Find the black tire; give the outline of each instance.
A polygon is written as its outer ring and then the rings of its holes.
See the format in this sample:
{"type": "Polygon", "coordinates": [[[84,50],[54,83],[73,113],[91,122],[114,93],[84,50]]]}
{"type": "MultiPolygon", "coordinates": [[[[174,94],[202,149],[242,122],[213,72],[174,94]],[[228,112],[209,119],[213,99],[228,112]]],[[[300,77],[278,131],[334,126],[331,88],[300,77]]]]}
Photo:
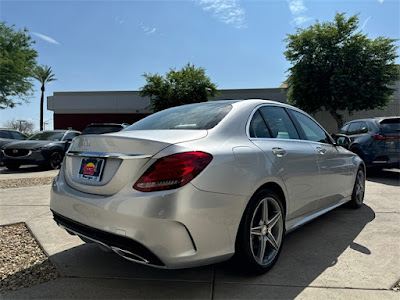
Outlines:
{"type": "Polygon", "coordinates": [[[271,269],[278,259],[282,248],[285,231],[285,215],[281,200],[275,192],[271,190],[262,190],[253,196],[248,205],[244,213],[239,229],[236,241],[236,249],[234,259],[235,263],[238,263],[241,268],[252,273],[259,274],[265,273],[271,269]],[[266,212],[267,217],[263,217],[266,203],[267,207],[266,212]]]}
{"type": "Polygon", "coordinates": [[[14,171],[19,169],[20,168],[20,164],[5,164],[5,167],[9,170],[14,171]]]}
{"type": "Polygon", "coordinates": [[[57,151],[54,151],[50,154],[48,164],[48,168],[51,169],[55,170],[60,168],[63,160],[63,156],[61,152],[56,150],[57,151]]]}
{"type": "Polygon", "coordinates": [[[365,183],[366,175],[364,170],[362,166],[360,166],[357,172],[356,179],[354,185],[351,199],[348,203],[348,207],[351,208],[356,209],[360,208],[363,204],[365,192],[365,183]]]}

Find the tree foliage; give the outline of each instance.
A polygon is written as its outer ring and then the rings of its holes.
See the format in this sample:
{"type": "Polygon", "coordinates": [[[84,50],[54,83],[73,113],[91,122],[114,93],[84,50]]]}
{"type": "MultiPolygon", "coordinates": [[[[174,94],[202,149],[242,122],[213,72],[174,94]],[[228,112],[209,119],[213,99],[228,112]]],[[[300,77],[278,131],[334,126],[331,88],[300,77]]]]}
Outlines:
{"type": "Polygon", "coordinates": [[[35,123],[24,120],[12,120],[5,122],[3,126],[6,128],[9,128],[21,131],[22,132],[28,134],[32,134],[34,128],[34,124],[35,123]]]}
{"type": "Polygon", "coordinates": [[[44,97],[45,87],[46,83],[57,80],[54,76],[56,76],[52,72],[52,68],[44,65],[42,65],[36,67],[33,73],[33,78],[37,79],[41,84],[41,90],[40,111],[40,131],[44,130],[43,129],[43,117],[44,101],[44,97]]]}
{"type": "Polygon", "coordinates": [[[350,114],[355,111],[383,108],[387,105],[395,90],[389,86],[399,79],[399,70],[394,61],[398,56],[396,51],[398,47],[394,45],[395,39],[384,37],[379,37],[371,39],[357,30],[359,26],[358,14],[347,19],[344,13],[337,13],[333,22],[319,22],[304,29],[297,29],[296,34],[288,34],[286,39],[287,45],[286,57],[293,65],[289,70],[289,76],[288,80],[289,88],[288,92],[289,102],[301,108],[310,113],[314,113],[324,108],[329,112],[336,121],[339,128],[343,123],[343,119],[339,111],[348,111],[350,114]]]}
{"type": "Polygon", "coordinates": [[[26,101],[31,94],[32,88],[33,86],[30,78],[36,65],[37,52],[31,47],[34,42],[28,34],[26,29],[22,30],[17,30],[14,26],[8,27],[5,22],[0,22],[0,109],[4,109],[8,107],[13,107],[18,103],[13,99],[16,98],[26,101]]]}
{"type": "Polygon", "coordinates": [[[205,73],[205,68],[197,68],[189,63],[178,71],[172,69],[163,76],[156,74],[154,75],[146,73],[142,75],[147,81],[145,85],[140,90],[140,95],[146,97],[146,96],[150,98],[152,109],[156,112],[171,107],[187,104],[207,101],[211,97],[215,97],[218,93],[216,84],[212,83],[209,77],[205,73]]]}

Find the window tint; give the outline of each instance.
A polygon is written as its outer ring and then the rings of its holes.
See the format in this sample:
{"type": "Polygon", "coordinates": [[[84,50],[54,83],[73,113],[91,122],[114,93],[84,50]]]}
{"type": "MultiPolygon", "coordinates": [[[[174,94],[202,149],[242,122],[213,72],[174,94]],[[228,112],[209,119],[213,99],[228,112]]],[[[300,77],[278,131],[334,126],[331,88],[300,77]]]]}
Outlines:
{"type": "Polygon", "coordinates": [[[15,131],[11,132],[11,135],[12,133],[14,139],[21,140],[25,140],[26,138],[26,136],[19,132],[15,131]]]}
{"type": "Polygon", "coordinates": [[[400,118],[394,118],[390,119],[386,119],[381,121],[380,123],[381,133],[384,135],[393,135],[397,136],[400,135],[400,118]]]}
{"type": "Polygon", "coordinates": [[[77,133],[78,132],[71,132],[69,133],[65,136],[63,140],[66,141],[64,140],[72,139],[81,134],[77,133]]]}
{"type": "Polygon", "coordinates": [[[197,104],[186,105],[175,107],[158,112],[147,117],[133,124],[124,130],[140,130],[163,129],[210,129],[217,125],[230,111],[232,108],[231,104],[206,102],[197,104]]]}
{"type": "Polygon", "coordinates": [[[121,126],[88,126],[83,130],[82,134],[99,134],[116,132],[120,131],[124,128],[121,126]]]}
{"type": "Polygon", "coordinates": [[[305,115],[296,111],[292,111],[293,114],[303,131],[306,136],[307,140],[323,143],[329,143],[329,140],[323,129],[316,123],[311,119],[305,115]]]}
{"type": "Polygon", "coordinates": [[[281,107],[265,106],[259,109],[263,116],[266,121],[271,132],[272,138],[285,139],[299,139],[299,136],[294,125],[286,111],[281,107]]]}
{"type": "Polygon", "coordinates": [[[53,132],[49,131],[45,131],[43,132],[42,132],[35,134],[28,139],[31,140],[38,140],[57,141],[61,141],[62,137],[64,136],[65,132],[59,132],[55,131],[53,132]]]}
{"type": "Polygon", "coordinates": [[[5,138],[10,139],[11,137],[7,131],[1,131],[0,129],[0,138],[5,138]]]}
{"type": "Polygon", "coordinates": [[[249,133],[250,133],[250,137],[257,138],[270,138],[271,136],[267,127],[259,111],[257,111],[254,115],[252,120],[250,124],[249,133]]]}
{"type": "Polygon", "coordinates": [[[358,134],[360,132],[361,126],[361,122],[354,122],[349,124],[351,125],[349,126],[347,134],[349,135],[358,134]]]}
{"type": "Polygon", "coordinates": [[[339,131],[339,133],[343,134],[347,134],[346,133],[348,129],[350,124],[348,123],[349,124],[345,124],[339,131]]]}

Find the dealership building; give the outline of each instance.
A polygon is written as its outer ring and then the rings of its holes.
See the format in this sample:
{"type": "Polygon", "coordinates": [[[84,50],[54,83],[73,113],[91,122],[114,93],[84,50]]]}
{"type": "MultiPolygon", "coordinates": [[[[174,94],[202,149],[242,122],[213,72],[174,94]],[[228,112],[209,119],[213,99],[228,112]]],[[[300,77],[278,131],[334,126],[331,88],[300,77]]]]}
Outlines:
{"type": "MultiPolygon", "coordinates": [[[[100,91],[96,92],[56,92],[51,96],[47,97],[47,109],[53,111],[54,129],[63,129],[72,128],[78,130],[82,130],[88,123],[133,123],[150,114],[150,102],[149,98],[140,96],[138,91],[100,91]]],[[[228,89],[220,90],[220,95],[212,100],[261,99],[266,99],[286,103],[287,97],[286,88],[283,84],[280,88],[246,89],[228,89]]],[[[400,80],[395,85],[396,90],[392,100],[384,110],[376,110],[360,111],[356,112],[350,116],[347,112],[343,112],[345,122],[350,120],[362,118],[385,116],[400,116],[400,80]]],[[[327,111],[321,111],[312,116],[331,133],[337,132],[337,126],[335,121],[327,111]]]]}

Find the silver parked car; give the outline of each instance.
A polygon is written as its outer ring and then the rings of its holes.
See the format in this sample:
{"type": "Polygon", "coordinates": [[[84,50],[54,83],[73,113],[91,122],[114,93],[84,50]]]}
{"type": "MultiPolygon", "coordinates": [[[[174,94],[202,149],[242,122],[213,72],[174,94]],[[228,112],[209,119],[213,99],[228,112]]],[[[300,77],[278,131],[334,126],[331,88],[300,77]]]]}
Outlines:
{"type": "Polygon", "coordinates": [[[318,123],[299,109],[273,101],[259,100],[230,101],[226,100],[187,105],[164,110],[147,117],[120,132],[101,135],[80,136],[73,141],[61,169],[52,186],[51,207],[56,222],[72,234],[76,234],[86,241],[95,242],[129,260],[161,268],[183,268],[215,263],[234,257],[239,260],[241,265],[257,273],[267,272],[278,259],[285,233],[345,203],[354,208],[362,206],[365,187],[365,165],[359,157],[336,143],[318,123]]]}

